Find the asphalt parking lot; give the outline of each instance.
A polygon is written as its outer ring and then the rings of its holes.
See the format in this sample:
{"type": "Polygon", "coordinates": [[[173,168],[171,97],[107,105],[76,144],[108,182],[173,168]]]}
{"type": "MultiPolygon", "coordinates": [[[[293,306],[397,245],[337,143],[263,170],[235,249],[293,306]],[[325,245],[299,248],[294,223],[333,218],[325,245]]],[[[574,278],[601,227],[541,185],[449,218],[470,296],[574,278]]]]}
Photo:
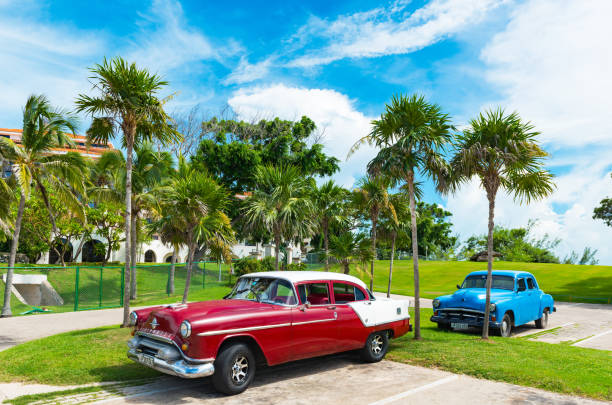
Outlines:
{"type": "Polygon", "coordinates": [[[226,397],[215,392],[208,378],[201,380],[186,380],[170,377],[165,377],[151,384],[123,389],[123,398],[114,393],[83,394],[62,399],[59,403],[77,403],[90,402],[110,404],[216,404],[220,405],[259,404],[271,405],[280,404],[310,405],[326,403],[384,405],[417,404],[519,404],[605,404],[583,398],[560,395],[536,389],[478,379],[436,370],[387,361],[374,364],[364,364],[353,355],[344,354],[302,361],[276,367],[260,369],[253,384],[246,392],[236,396],[226,397]]]}

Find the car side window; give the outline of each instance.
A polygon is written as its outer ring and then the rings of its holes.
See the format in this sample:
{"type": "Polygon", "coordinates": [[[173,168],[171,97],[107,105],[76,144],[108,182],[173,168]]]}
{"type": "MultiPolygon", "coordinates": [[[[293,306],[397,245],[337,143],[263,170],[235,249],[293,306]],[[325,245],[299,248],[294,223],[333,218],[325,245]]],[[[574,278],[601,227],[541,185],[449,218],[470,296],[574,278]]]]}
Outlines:
{"type": "Polygon", "coordinates": [[[535,289],[535,284],[532,278],[527,278],[527,284],[529,289],[535,289]]]}
{"type": "Polygon", "coordinates": [[[518,279],[518,292],[524,291],[526,290],[526,286],[525,279],[521,278],[522,279],[518,279]]]}
{"type": "Polygon", "coordinates": [[[307,283],[305,284],[300,284],[298,287],[298,292],[300,299],[303,304],[308,302],[312,305],[325,305],[330,303],[329,296],[329,289],[327,283],[307,283]]]}
{"type": "Polygon", "coordinates": [[[365,300],[365,294],[358,288],[350,284],[344,283],[338,283],[334,282],[333,285],[334,299],[336,304],[341,304],[349,302],[365,300]]]}

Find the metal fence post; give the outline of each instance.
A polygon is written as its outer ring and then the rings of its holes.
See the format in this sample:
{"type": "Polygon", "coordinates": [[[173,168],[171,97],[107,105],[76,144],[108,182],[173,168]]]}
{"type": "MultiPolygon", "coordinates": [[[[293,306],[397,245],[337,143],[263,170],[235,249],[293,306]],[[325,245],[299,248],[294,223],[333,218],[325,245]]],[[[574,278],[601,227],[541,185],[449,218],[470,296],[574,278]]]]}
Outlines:
{"type": "Polygon", "coordinates": [[[168,267],[167,274],[166,292],[169,297],[170,295],[170,283],[171,267],[168,267]]]}
{"type": "Polygon", "coordinates": [[[79,266],[77,266],[75,270],[75,290],[74,307],[74,311],[78,311],[79,295],[79,266]]]}
{"type": "Polygon", "coordinates": [[[99,291],[99,306],[101,309],[102,305],[103,285],[103,268],[104,267],[100,266],[100,272],[99,291]]]}
{"type": "Polygon", "coordinates": [[[125,266],[122,266],[121,269],[121,282],[120,302],[120,306],[123,306],[124,304],[124,291],[125,285],[124,281],[125,271],[125,266]]]}

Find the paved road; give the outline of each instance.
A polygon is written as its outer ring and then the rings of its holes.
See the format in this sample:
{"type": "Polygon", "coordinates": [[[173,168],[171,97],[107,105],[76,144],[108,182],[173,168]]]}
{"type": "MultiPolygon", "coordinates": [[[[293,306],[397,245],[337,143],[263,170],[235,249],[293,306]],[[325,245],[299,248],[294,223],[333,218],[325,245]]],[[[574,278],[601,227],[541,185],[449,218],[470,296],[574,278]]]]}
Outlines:
{"type": "Polygon", "coordinates": [[[215,392],[208,379],[198,380],[183,380],[171,377],[164,377],[153,383],[143,386],[122,389],[123,397],[111,392],[77,395],[58,401],[63,403],[150,404],[213,404],[218,405],[263,404],[267,405],[282,404],[309,405],[326,403],[385,405],[418,404],[451,404],[457,405],[490,404],[532,404],[563,405],[584,404],[589,405],[605,403],[582,398],[556,394],[536,389],[478,379],[437,370],[418,367],[386,361],[375,364],[364,364],[351,355],[337,355],[307,360],[271,368],[264,368],[259,371],[252,387],[242,394],[230,397],[223,396],[215,392]]]}

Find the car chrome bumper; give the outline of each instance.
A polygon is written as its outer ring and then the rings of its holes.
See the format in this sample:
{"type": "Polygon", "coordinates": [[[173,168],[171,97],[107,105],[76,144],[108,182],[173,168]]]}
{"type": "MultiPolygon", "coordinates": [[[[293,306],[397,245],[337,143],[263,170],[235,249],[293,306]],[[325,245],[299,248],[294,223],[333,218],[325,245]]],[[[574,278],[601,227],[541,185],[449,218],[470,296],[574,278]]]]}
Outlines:
{"type": "Polygon", "coordinates": [[[214,374],[214,367],[213,363],[193,364],[188,363],[184,360],[178,360],[174,362],[169,362],[162,359],[137,352],[135,349],[129,349],[127,353],[127,357],[136,362],[161,372],[172,375],[184,378],[197,378],[209,376],[214,374]]]}
{"type": "MultiPolygon", "coordinates": [[[[482,318],[471,318],[449,317],[437,316],[435,315],[430,318],[430,321],[435,323],[442,324],[446,324],[450,326],[453,323],[467,324],[470,327],[482,327],[484,322],[482,318]]],[[[501,322],[489,320],[489,327],[494,328],[500,328],[501,322]]]]}

